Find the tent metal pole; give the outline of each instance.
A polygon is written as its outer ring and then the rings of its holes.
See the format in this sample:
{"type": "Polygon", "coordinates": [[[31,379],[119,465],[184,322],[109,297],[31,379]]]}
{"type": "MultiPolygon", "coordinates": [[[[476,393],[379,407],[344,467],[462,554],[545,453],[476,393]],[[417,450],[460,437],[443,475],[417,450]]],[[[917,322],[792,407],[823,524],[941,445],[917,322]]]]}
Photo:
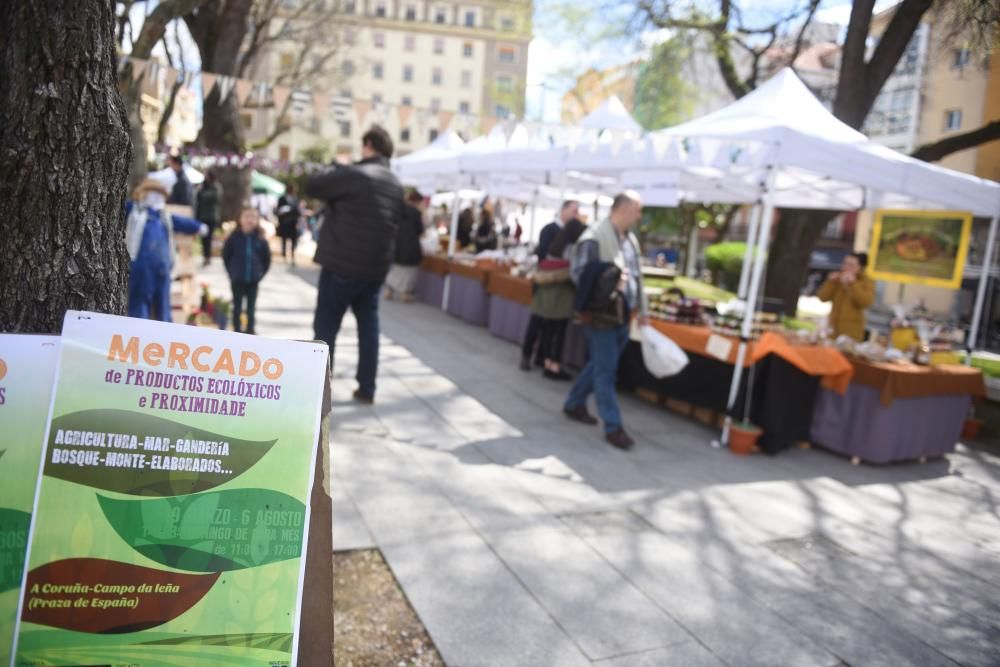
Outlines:
{"type": "Polygon", "coordinates": [[[757,296],[762,278],[764,266],[767,262],[767,251],[774,214],[773,191],[775,171],[769,166],[764,188],[761,221],[756,245],[757,250],[752,259],[753,267],[746,303],[737,353],[727,405],[727,412],[719,444],[727,447],[732,419],[731,414],[737,398],[747,352],[748,344],[751,339],[757,296]]]}
{"type": "MultiPolygon", "coordinates": [[[[456,248],[459,213],[461,203],[460,198],[460,189],[456,183],[454,194],[451,224],[447,256],[450,261],[454,258],[456,248]]],[[[446,274],[443,291],[442,306],[442,310],[447,310],[450,297],[450,274],[446,274]]]]}
{"type": "Polygon", "coordinates": [[[967,347],[966,364],[971,363],[971,355],[977,345],[978,332],[981,322],[986,293],[993,261],[993,252],[996,241],[998,224],[1000,224],[1000,211],[991,220],[987,240],[987,244],[983,259],[983,263],[980,275],[970,329],[967,341],[967,347]]]}
{"type": "Polygon", "coordinates": [[[737,294],[737,298],[745,301],[749,284],[750,275],[752,260],[759,230],[762,207],[760,201],[752,207],[745,252],[742,266],[737,294]]]}
{"type": "Polygon", "coordinates": [[[529,230],[527,238],[530,247],[534,242],[534,236],[536,225],[536,221],[539,193],[539,188],[536,186],[533,193],[531,205],[531,212],[529,226],[529,230]]]}

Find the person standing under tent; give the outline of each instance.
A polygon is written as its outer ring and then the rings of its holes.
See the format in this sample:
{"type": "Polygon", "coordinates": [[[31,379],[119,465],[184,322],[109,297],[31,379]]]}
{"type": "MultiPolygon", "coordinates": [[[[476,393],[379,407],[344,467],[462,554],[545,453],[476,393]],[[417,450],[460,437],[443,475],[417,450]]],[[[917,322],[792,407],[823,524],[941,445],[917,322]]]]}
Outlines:
{"type": "MultiPolygon", "coordinates": [[[[539,261],[543,260],[548,256],[549,246],[566,222],[579,216],[579,203],[574,201],[564,201],[561,206],[559,215],[541,230],[536,252],[539,261]]],[[[532,314],[529,320],[523,340],[521,359],[519,366],[522,371],[530,371],[532,362],[532,355],[534,355],[534,365],[538,367],[544,367],[544,356],[541,348],[536,348],[541,335],[543,322],[541,318],[532,314]]]]}
{"type": "Polygon", "coordinates": [[[833,303],[828,320],[834,338],[845,335],[859,342],[864,340],[866,319],[865,311],[875,301],[875,282],[865,273],[868,257],[863,253],[853,253],[846,256],[843,261],[841,271],[832,273],[820,287],[816,295],[821,301],[833,303]]]}
{"type": "Polygon", "coordinates": [[[185,171],[183,161],[180,156],[170,155],[168,158],[168,165],[175,175],[176,179],[167,200],[167,204],[189,206],[193,205],[193,191],[191,183],[185,171]]]}
{"type": "Polygon", "coordinates": [[[219,228],[221,221],[220,209],[222,196],[222,186],[218,182],[214,171],[209,171],[205,177],[205,181],[198,190],[195,200],[195,218],[208,227],[208,234],[203,237],[202,243],[204,266],[208,266],[211,258],[212,241],[215,231],[219,228]]]}
{"type": "Polygon", "coordinates": [[[535,285],[531,307],[531,314],[542,319],[542,324],[539,350],[543,357],[544,368],[543,377],[554,380],[572,380],[571,376],[561,368],[561,363],[566,330],[574,313],[575,287],[570,278],[570,262],[575,244],[587,227],[583,222],[575,218],[567,222],[549,245],[548,257],[540,262],[534,280],[535,285]]]}
{"type": "Polygon", "coordinates": [[[421,239],[424,232],[423,215],[424,197],[414,189],[406,197],[407,206],[403,207],[403,214],[397,229],[395,259],[386,279],[386,299],[398,298],[405,303],[412,303],[420,264],[423,258],[421,239]]]}
{"type": "Polygon", "coordinates": [[[278,200],[275,212],[278,219],[277,234],[281,239],[281,251],[283,259],[295,267],[295,253],[299,238],[302,213],[301,203],[295,195],[295,187],[293,183],[287,183],[285,192],[278,200]]]}
{"type": "Polygon", "coordinates": [[[356,401],[367,404],[374,403],[379,349],[379,330],[378,309],[381,290],[393,259],[396,233],[403,215],[403,188],[390,169],[389,161],[393,153],[393,142],[384,129],[374,124],[362,137],[362,160],[353,165],[336,165],[310,177],[305,186],[305,195],[326,202],[326,210],[317,245],[315,260],[321,267],[314,323],[315,338],[327,342],[330,348],[330,363],[333,364],[335,343],[345,313],[350,308],[357,319],[359,356],[356,378],[359,386],[353,395],[356,401]]]}
{"type": "Polygon", "coordinates": [[[486,198],[481,206],[480,215],[480,221],[474,238],[475,250],[476,254],[489,250],[496,250],[498,247],[498,241],[493,212],[493,207],[490,201],[486,198]]]}
{"type": "Polygon", "coordinates": [[[642,220],[642,204],[639,195],[631,190],[615,196],[609,217],[586,230],[577,243],[571,264],[571,276],[577,287],[575,306],[580,316],[588,346],[589,361],[577,379],[565,401],[563,411],[568,418],[589,425],[597,424],[597,420],[587,412],[586,402],[592,392],[595,396],[599,415],[604,424],[605,438],[612,445],[621,449],[630,449],[635,442],[624,430],[615,390],[619,360],[628,342],[630,317],[636,313],[640,324],[648,324],[640,261],[641,253],[637,238],[632,231],[642,220]]]}
{"type": "Polygon", "coordinates": [[[128,293],[127,315],[131,317],[169,322],[172,318],[170,295],[171,272],[176,254],[173,232],[205,235],[208,231],[207,226],[191,218],[169,213],[166,209],[166,202],[171,190],[154,178],[146,178],[135,190],[132,201],[126,201],[126,246],[131,260],[128,293]]]}

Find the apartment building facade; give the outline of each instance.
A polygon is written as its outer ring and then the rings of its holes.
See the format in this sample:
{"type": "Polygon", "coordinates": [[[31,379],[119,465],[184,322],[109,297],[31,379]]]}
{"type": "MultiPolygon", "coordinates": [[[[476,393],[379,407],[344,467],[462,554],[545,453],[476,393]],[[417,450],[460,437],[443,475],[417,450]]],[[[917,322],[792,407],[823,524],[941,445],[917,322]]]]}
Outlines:
{"type": "MultiPolygon", "coordinates": [[[[338,0],[335,17],[328,23],[337,47],[328,76],[308,83],[310,90],[333,99],[331,108],[318,113],[308,96],[295,105],[290,127],[262,151],[273,158],[295,160],[312,147],[324,146],[342,158],[356,157],[362,134],[373,123],[379,123],[391,134],[401,155],[425,146],[447,127],[469,137],[480,133],[491,122],[524,115],[528,49],[532,33],[532,0],[480,0],[476,2],[455,2],[440,0],[338,0]]],[[[262,55],[255,77],[273,80],[294,58],[301,45],[291,41],[277,41],[262,55]]],[[[244,122],[251,144],[273,131],[276,114],[273,108],[245,113],[244,122]]]]}

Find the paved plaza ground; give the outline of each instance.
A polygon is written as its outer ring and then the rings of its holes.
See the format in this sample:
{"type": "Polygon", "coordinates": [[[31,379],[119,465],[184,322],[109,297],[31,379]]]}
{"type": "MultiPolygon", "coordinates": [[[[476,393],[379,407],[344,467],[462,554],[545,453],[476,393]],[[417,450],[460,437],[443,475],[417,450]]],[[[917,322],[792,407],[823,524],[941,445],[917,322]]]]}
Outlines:
{"type": "MultiPolygon", "coordinates": [[[[638,443],[630,453],[605,445],[599,429],[568,422],[559,411],[568,386],[517,370],[517,348],[426,305],[382,304],[383,341],[376,405],[366,408],[351,401],[356,350],[353,318],[347,318],[336,352],[331,440],[335,550],[378,547],[447,664],[453,667],[590,665],[624,667],[778,666],[782,667],[1000,665],[1000,459],[983,449],[962,446],[945,460],[893,466],[851,466],[847,460],[816,449],[740,458],[708,446],[714,432],[628,396],[620,397],[626,426],[638,443]]],[[[278,260],[260,288],[258,333],[273,337],[310,338],[317,272],[312,268],[289,269],[278,260]]],[[[203,276],[225,294],[229,290],[217,261],[203,276]]]]}

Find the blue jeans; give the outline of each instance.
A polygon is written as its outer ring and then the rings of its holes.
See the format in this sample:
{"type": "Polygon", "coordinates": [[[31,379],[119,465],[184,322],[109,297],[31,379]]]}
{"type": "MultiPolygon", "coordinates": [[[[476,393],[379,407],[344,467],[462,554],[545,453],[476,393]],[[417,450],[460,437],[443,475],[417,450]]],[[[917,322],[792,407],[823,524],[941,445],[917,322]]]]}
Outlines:
{"type": "Polygon", "coordinates": [[[587,326],[582,327],[588,346],[589,360],[573,386],[565,402],[564,409],[571,410],[583,407],[591,393],[595,394],[598,412],[604,425],[605,432],[610,433],[622,429],[622,421],[617,401],[616,390],[617,369],[620,357],[628,343],[629,327],[625,325],[614,329],[597,329],[587,326]]]}
{"type": "Polygon", "coordinates": [[[359,358],[356,377],[360,392],[366,396],[374,398],[379,348],[379,330],[378,307],[382,283],[344,278],[324,269],[319,278],[317,305],[314,321],[315,339],[325,341],[330,349],[330,363],[332,369],[333,364],[335,343],[343,318],[349,307],[357,319],[359,358]]]}

